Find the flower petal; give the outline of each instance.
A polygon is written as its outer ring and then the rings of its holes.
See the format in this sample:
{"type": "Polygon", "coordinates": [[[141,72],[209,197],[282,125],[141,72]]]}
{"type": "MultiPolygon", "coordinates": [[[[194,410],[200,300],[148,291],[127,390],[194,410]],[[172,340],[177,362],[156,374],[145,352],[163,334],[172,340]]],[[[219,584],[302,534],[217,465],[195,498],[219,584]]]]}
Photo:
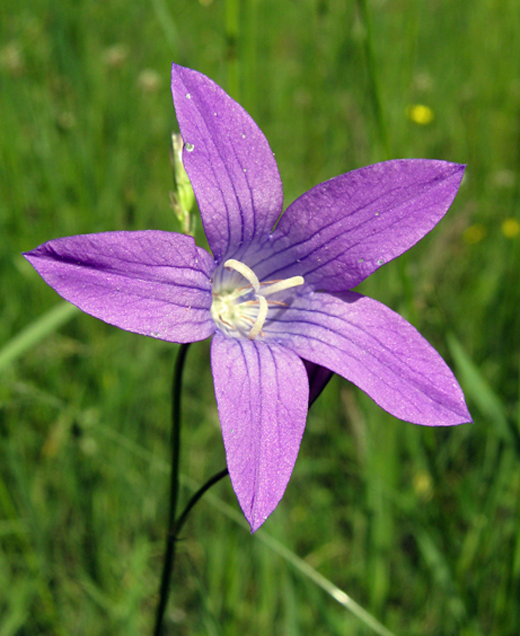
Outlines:
{"type": "Polygon", "coordinates": [[[291,349],[298,355],[317,364],[325,366],[354,383],[364,391],[379,405],[393,415],[404,420],[423,425],[452,425],[471,421],[462,392],[452,373],[440,356],[418,332],[415,328],[387,307],[371,299],[348,291],[340,296],[320,292],[296,299],[288,310],[282,311],[264,330],[267,337],[291,349]]]}
{"type": "Polygon", "coordinates": [[[317,289],[334,292],[353,288],[382,265],[395,258],[410,248],[435,226],[449,208],[458,190],[465,166],[442,161],[424,160],[394,160],[359,169],[332,179],[313,188],[298,199],[286,210],[273,234],[273,252],[261,265],[249,264],[260,278],[285,278],[299,273],[317,289]]]}
{"type": "Polygon", "coordinates": [[[294,354],[276,345],[225,336],[217,331],[212,342],[211,356],[215,390],[231,482],[240,504],[253,532],[260,527],[277,506],[284,493],[296,460],[305,426],[308,404],[308,381],[303,362],[294,354]]]}
{"type": "Polygon", "coordinates": [[[183,158],[184,165],[193,187],[199,206],[208,242],[216,259],[236,257],[241,247],[246,248],[255,237],[267,236],[282,211],[283,197],[282,185],[274,156],[264,135],[246,111],[211,80],[202,74],[174,64],[172,68],[172,91],[179,127],[185,143],[183,158]]]}
{"type": "Polygon", "coordinates": [[[333,372],[326,368],[303,359],[304,364],[306,369],[309,381],[309,407],[314,403],[326,386],[332,377],[333,372]]]}
{"type": "Polygon", "coordinates": [[[111,232],[76,236],[52,240],[24,255],[46,282],[64,298],[84,311],[108,323],[129,331],[173,342],[191,342],[205,339],[213,333],[215,326],[210,314],[212,299],[210,277],[215,265],[209,253],[197,247],[191,237],[173,233],[157,231],[111,232]]]}

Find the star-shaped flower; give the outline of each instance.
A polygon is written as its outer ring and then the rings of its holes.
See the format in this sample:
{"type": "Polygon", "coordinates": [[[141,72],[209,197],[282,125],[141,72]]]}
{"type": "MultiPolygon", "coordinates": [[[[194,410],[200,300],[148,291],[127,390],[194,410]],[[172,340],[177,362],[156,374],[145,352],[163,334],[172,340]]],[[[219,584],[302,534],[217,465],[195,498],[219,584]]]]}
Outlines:
{"type": "Polygon", "coordinates": [[[173,98],[184,145],[183,161],[194,190],[212,255],[198,246],[190,236],[160,231],[112,232],[53,239],[24,256],[59,294],[89,314],[126,330],[177,343],[196,342],[212,336],[211,365],[230,478],[240,505],[254,532],[280,502],[293,469],[304,430],[309,402],[309,377],[317,378],[311,389],[316,392],[326,378],[325,368],[356,384],[392,415],[420,425],[451,425],[471,421],[461,389],[444,361],[410,324],[386,307],[351,290],[378,268],[406,251],[436,225],[454,200],[465,166],[441,161],[394,160],[362,168],[317,185],[290,205],[278,222],[282,209],[282,186],[274,156],[263,134],[248,114],[215,83],[198,72],[174,65],[172,73],[173,98]]]}

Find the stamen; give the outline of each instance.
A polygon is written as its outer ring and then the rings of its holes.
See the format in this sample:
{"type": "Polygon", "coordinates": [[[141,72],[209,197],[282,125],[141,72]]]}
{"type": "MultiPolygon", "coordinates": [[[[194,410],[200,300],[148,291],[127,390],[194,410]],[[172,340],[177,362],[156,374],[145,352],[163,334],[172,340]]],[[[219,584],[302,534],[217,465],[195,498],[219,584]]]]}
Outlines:
{"type": "Polygon", "coordinates": [[[278,281],[271,285],[267,287],[262,289],[262,295],[266,296],[281,291],[294,287],[299,286],[304,284],[304,278],[301,276],[295,276],[288,279],[278,281]]]}
{"type": "Polygon", "coordinates": [[[234,270],[241,274],[251,285],[256,292],[258,292],[260,288],[260,284],[257,277],[253,271],[249,267],[243,263],[237,260],[233,259],[229,259],[224,263],[224,267],[234,270]]]}
{"type": "Polygon", "coordinates": [[[220,293],[213,292],[213,300],[211,310],[212,315],[216,322],[232,331],[236,331],[247,336],[252,341],[259,335],[263,335],[263,329],[270,307],[288,307],[287,303],[280,300],[266,300],[269,296],[304,284],[304,278],[300,276],[294,276],[285,280],[277,279],[260,282],[254,271],[245,264],[235,259],[228,259],[223,265],[226,270],[236,272],[242,276],[248,284],[233,288],[232,279],[227,280],[232,288],[220,293]],[[247,333],[248,323],[253,325],[247,333]]]}
{"type": "Polygon", "coordinates": [[[248,338],[252,340],[259,334],[264,324],[268,311],[268,304],[266,299],[262,296],[257,296],[260,303],[260,307],[254,325],[248,334],[248,338]]]}
{"type": "Polygon", "coordinates": [[[234,325],[233,325],[227,321],[222,317],[222,314],[219,314],[218,316],[221,322],[233,330],[235,330],[235,329],[234,325]]]}

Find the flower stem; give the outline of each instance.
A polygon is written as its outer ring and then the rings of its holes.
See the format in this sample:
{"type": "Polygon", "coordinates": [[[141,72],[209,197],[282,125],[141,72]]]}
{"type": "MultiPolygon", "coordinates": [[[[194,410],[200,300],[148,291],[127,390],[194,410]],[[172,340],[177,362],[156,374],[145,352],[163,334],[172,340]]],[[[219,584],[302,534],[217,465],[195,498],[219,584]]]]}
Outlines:
{"type": "Polygon", "coordinates": [[[178,497],[179,481],[180,439],[181,413],[181,400],[182,378],[186,356],[190,344],[181,344],[177,357],[174,372],[172,390],[172,458],[170,504],[168,519],[168,527],[162,576],[161,580],[154,632],[154,636],[161,636],[163,627],[164,616],[168,601],[171,578],[173,572],[175,560],[175,549],[178,535],[185,523],[191,510],[209,488],[228,474],[227,468],[222,470],[209,479],[190,499],[180,516],[175,520],[178,497]]]}
{"type": "Polygon", "coordinates": [[[229,473],[227,467],[218,472],[203,485],[197,491],[190,499],[184,510],[177,520],[174,525],[174,535],[177,537],[185,523],[191,510],[209,488],[228,475],[229,473]]]}
{"type": "Polygon", "coordinates": [[[167,545],[165,553],[163,576],[161,583],[160,596],[160,601],[158,606],[154,636],[161,636],[163,619],[167,603],[169,592],[169,586],[174,565],[175,547],[178,535],[185,523],[191,510],[201,498],[209,488],[229,474],[227,467],[217,473],[212,477],[202,486],[197,491],[190,499],[184,510],[173,525],[167,536],[167,545]]]}
{"type": "Polygon", "coordinates": [[[181,344],[178,352],[174,370],[172,389],[172,437],[171,441],[172,449],[171,481],[170,492],[170,504],[168,518],[168,527],[162,575],[159,594],[159,601],[157,609],[154,636],[161,636],[163,620],[168,598],[171,576],[174,567],[175,547],[175,520],[178,497],[179,482],[180,439],[181,417],[181,400],[182,378],[186,356],[190,344],[181,344]]]}

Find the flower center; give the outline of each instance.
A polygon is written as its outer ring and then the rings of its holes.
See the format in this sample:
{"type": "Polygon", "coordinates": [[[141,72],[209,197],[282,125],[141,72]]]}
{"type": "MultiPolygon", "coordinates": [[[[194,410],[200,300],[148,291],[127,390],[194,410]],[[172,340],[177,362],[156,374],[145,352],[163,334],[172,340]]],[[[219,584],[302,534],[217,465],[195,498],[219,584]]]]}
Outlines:
{"type": "MultiPolygon", "coordinates": [[[[223,285],[224,289],[217,291],[213,290],[213,300],[211,308],[211,314],[216,324],[227,333],[231,335],[243,334],[253,341],[261,333],[270,308],[288,306],[283,300],[267,300],[272,295],[304,284],[304,278],[300,276],[294,276],[290,278],[259,282],[257,277],[253,270],[239,260],[229,259],[224,264],[224,268],[229,272],[235,272],[248,283],[244,285],[223,285]]],[[[230,278],[229,282],[238,280],[236,276],[230,278]]]]}

